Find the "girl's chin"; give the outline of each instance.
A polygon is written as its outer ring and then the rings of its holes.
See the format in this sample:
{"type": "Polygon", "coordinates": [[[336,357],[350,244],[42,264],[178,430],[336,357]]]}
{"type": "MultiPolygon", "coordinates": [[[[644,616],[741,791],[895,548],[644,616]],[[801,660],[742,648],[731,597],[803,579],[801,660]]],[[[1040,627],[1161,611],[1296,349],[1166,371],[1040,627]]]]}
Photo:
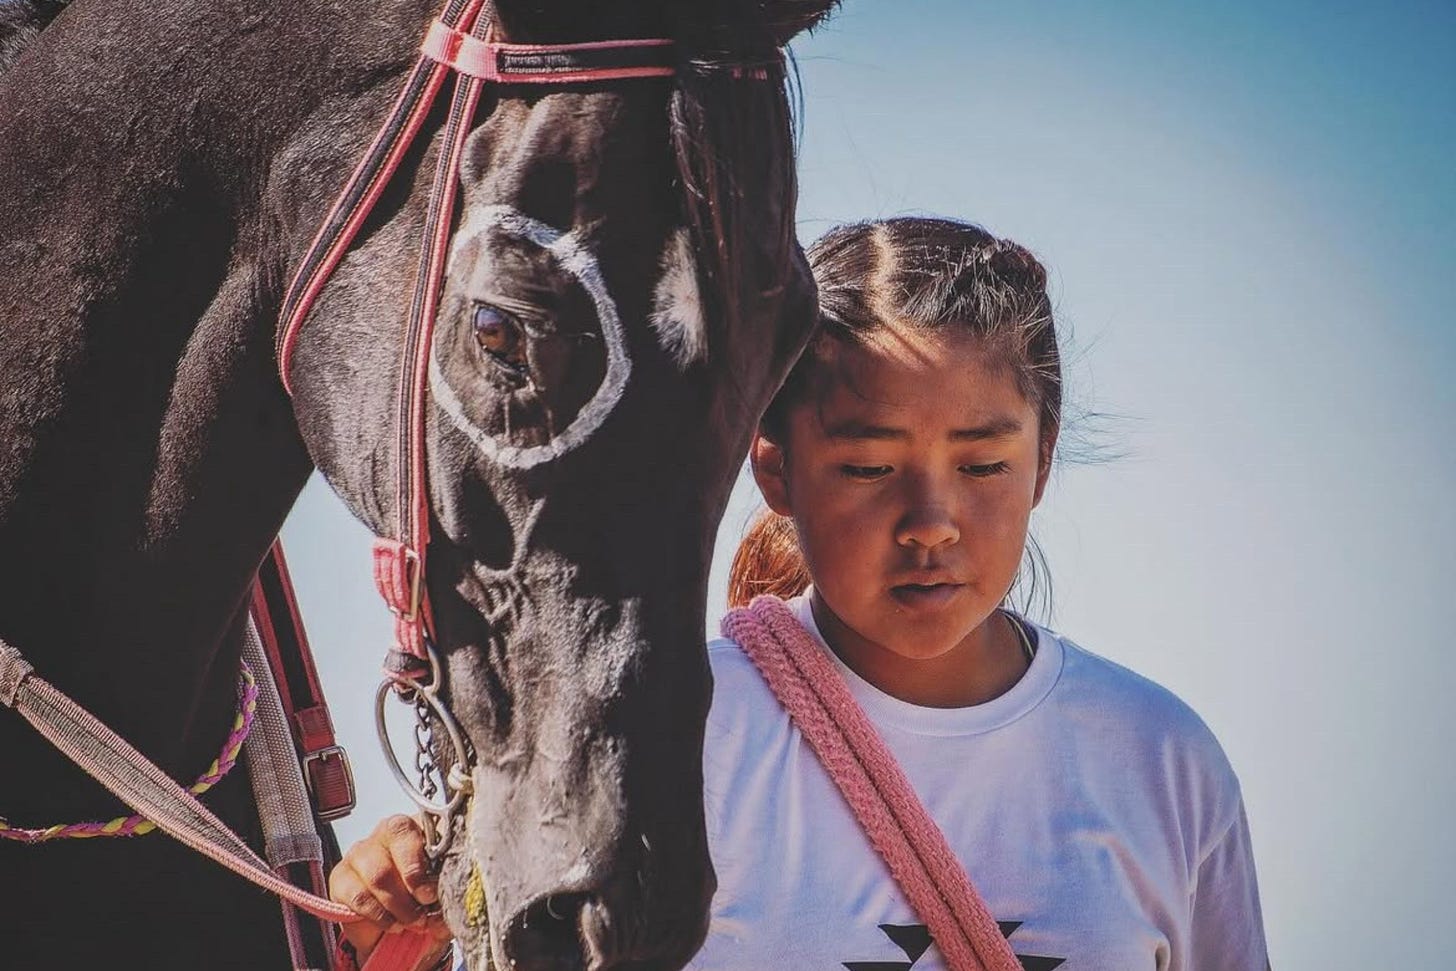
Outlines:
{"type": "Polygon", "coordinates": [[[959,642],[954,640],[928,647],[923,640],[912,644],[894,645],[884,645],[885,649],[905,661],[915,663],[926,663],[938,661],[953,651],[959,642]]]}
{"type": "Polygon", "coordinates": [[[945,623],[907,623],[902,620],[882,629],[885,636],[871,639],[883,650],[907,661],[914,662],[930,662],[943,658],[963,643],[973,628],[966,628],[963,624],[945,623]]]}
{"type": "Polygon", "coordinates": [[[965,642],[987,620],[975,612],[962,610],[913,615],[898,614],[886,618],[877,626],[883,637],[873,638],[882,648],[908,660],[917,661],[931,661],[950,653],[965,642]]]}

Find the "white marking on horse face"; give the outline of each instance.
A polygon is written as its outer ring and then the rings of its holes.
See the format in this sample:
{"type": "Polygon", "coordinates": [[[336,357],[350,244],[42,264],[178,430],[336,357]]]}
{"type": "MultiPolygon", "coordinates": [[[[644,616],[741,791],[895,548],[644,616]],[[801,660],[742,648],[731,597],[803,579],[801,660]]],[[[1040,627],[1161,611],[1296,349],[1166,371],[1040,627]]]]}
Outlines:
{"type": "Polygon", "coordinates": [[[679,228],[670,235],[662,259],[662,273],[655,291],[654,306],[650,321],[663,346],[682,369],[706,358],[707,348],[706,321],[703,310],[696,263],[687,229],[679,228]]]}
{"type": "Polygon", "coordinates": [[[596,432],[622,397],[632,370],[622,323],[595,258],[574,233],[563,233],[502,204],[472,210],[454,237],[448,266],[451,271],[465,243],[493,230],[531,242],[554,255],[561,267],[576,279],[593,302],[599,320],[606,356],[606,373],[599,388],[580,410],[575,419],[559,434],[543,445],[524,447],[513,445],[480,428],[470,419],[438,362],[438,332],[429,361],[430,389],[436,403],[455,426],[491,461],[510,468],[531,468],[553,460],[582,444],[596,432]]]}

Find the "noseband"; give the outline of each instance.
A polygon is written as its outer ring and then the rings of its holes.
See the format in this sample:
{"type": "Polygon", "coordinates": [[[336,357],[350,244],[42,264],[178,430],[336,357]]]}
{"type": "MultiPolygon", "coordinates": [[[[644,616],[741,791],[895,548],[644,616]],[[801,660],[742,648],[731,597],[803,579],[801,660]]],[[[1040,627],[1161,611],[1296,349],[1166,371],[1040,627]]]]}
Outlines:
{"type": "Polygon", "coordinates": [[[442,663],[434,644],[432,616],[424,580],[429,530],[429,504],[424,451],[426,402],[433,330],[445,272],[462,152],[485,83],[555,85],[673,76],[677,71],[674,42],[666,39],[639,39],[563,45],[512,44],[495,41],[489,0],[451,0],[424,37],[419,60],[407,78],[389,116],[338,197],[300,265],[284,301],[277,352],[284,388],[292,395],[291,362],[305,318],[420,131],[449,74],[457,75],[431,191],[405,336],[397,410],[397,491],[395,536],[376,538],[373,553],[375,585],[395,616],[395,641],[385,665],[386,678],[376,696],[376,717],[381,741],[394,776],[423,812],[430,858],[439,860],[450,844],[454,821],[470,792],[470,753],[463,734],[441,696],[442,663]],[[385,700],[392,694],[415,708],[415,779],[402,768],[385,731],[385,700]],[[443,727],[451,753],[442,796],[435,779],[443,774],[435,760],[435,726],[443,727]]]}

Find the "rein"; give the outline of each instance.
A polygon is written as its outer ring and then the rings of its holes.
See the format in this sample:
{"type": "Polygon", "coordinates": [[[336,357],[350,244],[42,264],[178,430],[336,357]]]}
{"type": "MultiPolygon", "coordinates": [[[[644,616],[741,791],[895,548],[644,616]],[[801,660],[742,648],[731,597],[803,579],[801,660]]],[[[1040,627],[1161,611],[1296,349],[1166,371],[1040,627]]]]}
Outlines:
{"type": "Polygon", "coordinates": [[[37,674],[19,651],[0,640],[0,704],[14,709],[54,746],[124,802],[180,842],[312,914],[336,922],[349,922],[361,919],[346,907],[308,894],[279,877],[262,858],[210,810],[149,759],[37,674]]]}
{"type": "Polygon", "coordinates": [[[284,388],[292,395],[292,361],[304,323],[318,297],[423,126],[448,74],[458,73],[437,159],[405,333],[396,413],[397,473],[396,522],[393,536],[376,538],[372,556],[376,588],[396,618],[394,642],[385,664],[385,678],[376,696],[376,719],[382,746],[394,776],[423,813],[428,856],[437,861],[448,849],[456,819],[470,793],[470,752],[458,724],[441,697],[442,669],[435,647],[425,578],[430,514],[424,443],[432,338],[445,272],[459,180],[459,162],[485,83],[555,85],[672,76],[677,72],[674,41],[663,39],[637,39],[561,45],[512,44],[495,40],[489,0],[451,0],[424,36],[420,56],[386,121],[340,193],[299,267],[283,304],[277,354],[284,388]],[[392,694],[415,708],[418,782],[406,773],[389,741],[384,722],[385,700],[392,694]],[[453,759],[447,774],[436,763],[432,745],[435,726],[443,727],[453,759]],[[432,779],[444,775],[444,795],[432,779]]]}
{"type": "MultiPolygon", "coordinates": [[[[236,763],[251,732],[257,711],[258,685],[252,670],[244,660],[240,667],[237,690],[238,708],[228,736],[219,755],[186,791],[199,796],[224,778],[236,763]]],[[[58,824],[42,828],[13,827],[0,817],[0,838],[27,843],[39,843],[56,839],[135,836],[146,834],[158,828],[156,823],[139,813],[104,821],[58,824]]],[[[18,664],[18,651],[6,656],[6,648],[0,645],[0,664],[18,664]]]]}

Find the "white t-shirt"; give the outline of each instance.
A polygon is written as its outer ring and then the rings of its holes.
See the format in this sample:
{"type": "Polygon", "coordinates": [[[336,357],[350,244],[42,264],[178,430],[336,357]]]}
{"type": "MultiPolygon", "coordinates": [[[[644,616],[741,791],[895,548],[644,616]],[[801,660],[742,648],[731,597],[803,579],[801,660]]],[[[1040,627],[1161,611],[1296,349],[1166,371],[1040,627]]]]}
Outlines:
{"type": "MultiPolygon", "coordinates": [[[[896,700],[834,661],[959,857],[1027,971],[1264,971],[1267,959],[1249,837],[1237,781],[1217,741],[1198,717],[1169,691],[1044,629],[1038,629],[1037,653],[1025,676],[1008,692],[985,704],[959,709],[927,709],[896,700]]],[[[810,748],[745,654],[730,640],[717,640],[709,648],[715,687],[705,746],[706,807],[710,849],[719,880],[707,943],[689,967],[695,971],[941,971],[944,961],[810,748]]],[[[806,597],[789,606],[827,652],[806,597]]]]}

